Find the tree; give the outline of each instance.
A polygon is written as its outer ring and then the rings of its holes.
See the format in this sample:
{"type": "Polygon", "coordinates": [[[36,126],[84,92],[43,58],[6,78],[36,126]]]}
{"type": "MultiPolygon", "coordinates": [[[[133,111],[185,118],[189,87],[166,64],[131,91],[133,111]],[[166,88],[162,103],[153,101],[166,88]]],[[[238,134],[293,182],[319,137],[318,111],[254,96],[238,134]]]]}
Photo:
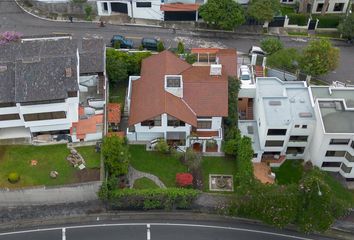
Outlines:
{"type": "Polygon", "coordinates": [[[130,156],[129,158],[128,146],[126,142],[123,138],[116,136],[112,136],[110,137],[106,137],[103,139],[102,150],[102,155],[104,159],[104,162],[106,170],[107,170],[110,177],[116,177],[122,175],[124,175],[128,173],[129,160],[130,156]]]}
{"type": "Polygon", "coordinates": [[[332,46],[332,43],[328,40],[322,39],[320,40],[315,40],[311,41],[307,47],[303,50],[303,54],[300,60],[300,69],[305,73],[312,76],[317,76],[325,74],[333,70],[337,67],[339,59],[339,49],[332,46]]]}
{"type": "Polygon", "coordinates": [[[184,54],[185,50],[185,48],[183,42],[179,41],[178,44],[177,49],[177,53],[180,54],[184,54]]]}
{"type": "Polygon", "coordinates": [[[86,20],[91,21],[92,19],[92,14],[93,10],[91,5],[87,4],[84,9],[86,17],[86,20]]]}
{"type": "Polygon", "coordinates": [[[272,37],[268,37],[261,40],[261,48],[269,55],[271,55],[276,52],[282,49],[283,48],[283,44],[280,39],[272,37]]]}
{"type": "Polygon", "coordinates": [[[236,183],[237,181],[240,192],[249,191],[254,182],[254,177],[252,160],[254,152],[253,153],[252,143],[251,139],[249,137],[243,136],[239,141],[237,145],[236,161],[237,173],[235,176],[236,183]]]}
{"type": "Polygon", "coordinates": [[[264,21],[270,22],[273,18],[276,13],[280,10],[280,1],[278,0],[252,0],[251,4],[249,6],[248,10],[248,14],[255,19],[261,22],[266,22],[264,21]]]}
{"type": "Polygon", "coordinates": [[[236,156],[237,154],[238,149],[238,145],[241,139],[241,135],[239,130],[235,127],[229,128],[227,132],[225,134],[225,141],[223,145],[223,151],[228,155],[236,156]]]}
{"type": "Polygon", "coordinates": [[[160,52],[164,51],[165,49],[164,45],[162,41],[159,41],[157,45],[157,51],[160,52]]]}
{"type": "Polygon", "coordinates": [[[200,15],[204,21],[219,28],[227,30],[231,30],[240,25],[245,21],[244,11],[240,4],[237,3],[233,0],[209,0],[199,8],[200,15]]]}
{"type": "Polygon", "coordinates": [[[300,54],[298,53],[297,49],[293,48],[286,48],[278,51],[274,53],[270,56],[267,59],[267,66],[275,68],[284,69],[288,71],[292,71],[292,72],[298,68],[297,64],[300,58],[300,54]]]}
{"type": "Polygon", "coordinates": [[[338,30],[342,35],[343,37],[348,39],[348,41],[351,41],[354,36],[354,19],[353,17],[349,15],[350,16],[346,16],[343,20],[338,26],[338,30]]]}
{"type": "Polygon", "coordinates": [[[237,126],[238,122],[238,94],[240,87],[240,83],[238,79],[234,77],[229,77],[228,80],[228,116],[225,120],[226,127],[230,127],[237,126]]]}

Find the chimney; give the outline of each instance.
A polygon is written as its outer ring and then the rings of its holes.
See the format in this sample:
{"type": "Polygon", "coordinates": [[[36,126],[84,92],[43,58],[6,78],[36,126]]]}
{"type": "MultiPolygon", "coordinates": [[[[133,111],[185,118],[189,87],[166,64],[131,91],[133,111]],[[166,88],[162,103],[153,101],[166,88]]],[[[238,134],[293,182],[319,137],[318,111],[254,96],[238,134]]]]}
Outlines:
{"type": "Polygon", "coordinates": [[[210,67],[210,75],[213,76],[221,76],[222,74],[222,65],[220,64],[211,64],[210,67]]]}

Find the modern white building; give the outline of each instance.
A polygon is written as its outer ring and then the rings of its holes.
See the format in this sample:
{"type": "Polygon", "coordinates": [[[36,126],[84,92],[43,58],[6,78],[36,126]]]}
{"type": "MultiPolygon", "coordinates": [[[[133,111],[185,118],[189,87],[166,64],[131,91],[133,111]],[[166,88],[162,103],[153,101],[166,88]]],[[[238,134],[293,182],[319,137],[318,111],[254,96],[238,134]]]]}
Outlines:
{"type": "MultiPolygon", "coordinates": [[[[71,125],[79,120],[80,91],[79,84],[80,74],[86,74],[90,71],[97,71],[98,64],[104,63],[104,59],[97,60],[100,55],[85,60],[90,54],[90,48],[99,42],[103,43],[103,39],[83,39],[78,42],[70,36],[44,36],[40,37],[23,37],[20,41],[12,42],[2,45],[0,49],[0,141],[7,143],[13,141],[29,143],[35,141],[42,142],[56,140],[69,140],[71,125]],[[84,57],[81,61],[80,55],[84,57]],[[81,63],[83,68],[80,70],[81,63]]],[[[95,72],[95,74],[104,74],[104,68],[102,73],[95,72]]],[[[95,56],[99,51],[94,51],[95,56]]]]}
{"type": "Polygon", "coordinates": [[[129,127],[127,131],[127,138],[132,142],[150,142],[160,138],[164,139],[170,144],[183,149],[192,146],[196,150],[202,152],[220,152],[223,137],[222,118],[228,116],[228,75],[236,76],[236,50],[227,49],[218,51],[217,55],[220,60],[218,64],[214,63],[199,62],[193,66],[182,60],[168,50],[143,60],[141,76],[130,78],[126,103],[126,107],[129,114],[129,127]]]}
{"type": "Polygon", "coordinates": [[[299,12],[306,13],[319,14],[324,13],[337,13],[341,14],[346,12],[350,2],[350,0],[281,0],[281,3],[296,4],[294,3],[299,2],[299,12]]]}
{"type": "Polygon", "coordinates": [[[311,91],[315,104],[314,109],[317,120],[316,126],[314,130],[314,135],[310,150],[308,154],[313,164],[327,171],[339,172],[344,177],[348,179],[354,179],[354,94],[354,87],[318,87],[312,86],[311,91]]]}

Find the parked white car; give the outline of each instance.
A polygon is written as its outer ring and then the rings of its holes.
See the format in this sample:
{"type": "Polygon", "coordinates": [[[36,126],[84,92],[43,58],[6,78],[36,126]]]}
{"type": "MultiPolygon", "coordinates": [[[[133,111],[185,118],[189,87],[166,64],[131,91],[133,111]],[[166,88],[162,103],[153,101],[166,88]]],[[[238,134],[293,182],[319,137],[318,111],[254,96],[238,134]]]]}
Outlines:
{"type": "Polygon", "coordinates": [[[257,46],[252,46],[250,50],[249,51],[249,55],[255,54],[263,56],[265,56],[266,53],[259,47],[257,46]]]}

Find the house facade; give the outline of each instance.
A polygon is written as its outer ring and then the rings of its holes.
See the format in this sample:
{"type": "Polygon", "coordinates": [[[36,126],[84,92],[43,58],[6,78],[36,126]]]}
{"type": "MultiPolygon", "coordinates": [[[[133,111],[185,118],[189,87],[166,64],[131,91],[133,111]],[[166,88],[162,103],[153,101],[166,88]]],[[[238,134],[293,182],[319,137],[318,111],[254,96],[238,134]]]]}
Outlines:
{"type": "MultiPolygon", "coordinates": [[[[41,37],[24,37],[19,41],[1,45],[0,51],[0,141],[6,143],[16,142],[21,143],[46,142],[56,140],[70,140],[71,131],[72,124],[79,121],[80,92],[80,64],[85,65],[85,61],[81,62],[79,50],[77,42],[73,40],[71,36],[45,36],[41,37]]],[[[85,47],[85,42],[80,44],[85,47]]]]}
{"type": "Polygon", "coordinates": [[[299,0],[299,12],[306,13],[319,14],[323,14],[330,13],[332,14],[337,13],[341,14],[346,12],[350,2],[350,0],[299,0]]]}
{"type": "Polygon", "coordinates": [[[191,65],[182,60],[168,50],[145,59],[142,64],[141,76],[130,77],[126,105],[129,116],[129,127],[127,131],[127,138],[132,142],[151,142],[161,138],[166,140],[170,144],[184,150],[188,147],[192,147],[196,150],[202,152],[220,152],[223,137],[222,118],[228,115],[228,76],[236,73],[236,50],[221,50],[217,53],[221,60],[218,64],[198,63],[191,65]],[[219,63],[230,57],[235,60],[224,64],[219,63]],[[234,71],[228,71],[232,68],[228,64],[234,65],[234,71]]]}

